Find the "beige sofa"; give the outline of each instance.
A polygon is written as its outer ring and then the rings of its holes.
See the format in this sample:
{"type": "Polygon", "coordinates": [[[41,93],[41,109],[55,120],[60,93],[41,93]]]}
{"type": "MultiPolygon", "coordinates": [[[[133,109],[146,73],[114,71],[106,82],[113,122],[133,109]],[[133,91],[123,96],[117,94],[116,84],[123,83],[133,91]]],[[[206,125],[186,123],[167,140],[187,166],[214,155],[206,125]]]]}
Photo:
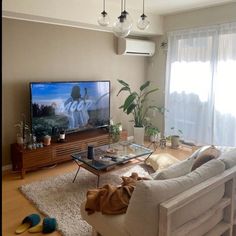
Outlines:
{"type": "Polygon", "coordinates": [[[193,161],[192,157],[182,162],[170,167],[160,174],[160,172],[151,176],[154,179],[138,182],[136,187],[132,195],[126,214],[118,215],[103,215],[99,212],[88,216],[84,209],[84,203],[81,207],[81,212],[82,216],[94,229],[94,231],[103,236],[186,236],[184,235],[199,236],[203,235],[212,236],[216,236],[220,235],[229,236],[236,235],[236,232],[233,233],[233,226],[236,222],[236,148],[229,151],[225,151],[218,159],[209,161],[192,172],[185,167],[191,166],[193,161]],[[170,179],[163,178],[164,175],[170,175],[170,179]],[[181,175],[180,170],[184,170],[181,175]],[[158,179],[161,175],[162,180],[158,179]]]}

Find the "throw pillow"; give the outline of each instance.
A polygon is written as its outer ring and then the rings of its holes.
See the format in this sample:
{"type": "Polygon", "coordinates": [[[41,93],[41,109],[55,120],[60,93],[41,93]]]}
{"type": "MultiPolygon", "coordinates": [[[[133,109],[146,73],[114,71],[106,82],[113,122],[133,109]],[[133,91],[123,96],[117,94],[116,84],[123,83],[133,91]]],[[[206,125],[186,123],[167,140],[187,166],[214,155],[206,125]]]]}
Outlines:
{"type": "Polygon", "coordinates": [[[195,160],[191,169],[191,171],[195,170],[196,169],[207,162],[213,159],[215,159],[215,157],[216,156],[212,155],[204,154],[206,155],[202,155],[196,159],[195,160]]]}
{"type": "Polygon", "coordinates": [[[202,156],[208,155],[212,155],[216,158],[217,158],[221,155],[221,151],[218,149],[213,145],[207,145],[209,146],[204,146],[196,150],[189,158],[190,159],[196,159],[202,156]]]}
{"type": "Polygon", "coordinates": [[[209,155],[207,156],[212,155],[216,158],[218,158],[219,157],[221,152],[216,148],[213,146],[209,146],[204,146],[198,149],[187,159],[171,166],[167,169],[159,171],[154,172],[156,173],[151,174],[152,178],[156,180],[160,180],[176,178],[182,176],[183,176],[191,172],[193,165],[195,161],[196,160],[202,156],[209,155]]]}
{"type": "Polygon", "coordinates": [[[223,153],[219,158],[219,160],[223,161],[226,167],[226,169],[232,168],[232,167],[236,165],[236,148],[235,148],[230,151],[223,153]]]}
{"type": "Polygon", "coordinates": [[[151,176],[156,180],[162,180],[175,178],[186,175],[186,174],[190,173],[192,166],[194,162],[194,159],[188,159],[186,160],[181,161],[178,163],[174,164],[167,169],[161,170],[162,171],[157,171],[153,174],[151,176]]]}
{"type": "Polygon", "coordinates": [[[160,154],[155,154],[150,156],[145,162],[146,164],[151,166],[155,171],[157,170],[161,170],[167,168],[175,163],[180,162],[180,161],[173,156],[167,153],[162,153],[160,154]]]}

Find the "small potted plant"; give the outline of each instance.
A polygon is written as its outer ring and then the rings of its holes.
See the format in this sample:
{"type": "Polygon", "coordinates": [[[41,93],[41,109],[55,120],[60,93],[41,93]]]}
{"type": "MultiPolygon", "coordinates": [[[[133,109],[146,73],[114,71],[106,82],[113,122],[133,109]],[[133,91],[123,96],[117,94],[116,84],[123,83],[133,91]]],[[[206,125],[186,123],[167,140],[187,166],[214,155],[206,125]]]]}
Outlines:
{"type": "Polygon", "coordinates": [[[120,138],[120,134],[122,130],[122,126],[121,123],[112,124],[114,123],[110,124],[109,131],[113,144],[114,142],[118,142],[120,138]]]}
{"type": "Polygon", "coordinates": [[[145,132],[146,130],[146,134],[149,136],[150,142],[158,142],[160,137],[160,132],[158,128],[154,126],[147,126],[145,132]]]}
{"type": "Polygon", "coordinates": [[[179,147],[180,135],[183,134],[182,130],[178,129],[175,129],[175,127],[171,127],[171,130],[175,133],[172,135],[170,135],[171,147],[172,148],[176,149],[177,148],[179,147]]]}
{"type": "Polygon", "coordinates": [[[22,121],[18,122],[20,123],[15,124],[15,127],[18,128],[17,137],[17,143],[21,145],[26,144],[26,140],[27,142],[26,138],[29,131],[30,130],[28,125],[27,124],[25,120],[25,116],[26,115],[22,114],[22,121]]]}

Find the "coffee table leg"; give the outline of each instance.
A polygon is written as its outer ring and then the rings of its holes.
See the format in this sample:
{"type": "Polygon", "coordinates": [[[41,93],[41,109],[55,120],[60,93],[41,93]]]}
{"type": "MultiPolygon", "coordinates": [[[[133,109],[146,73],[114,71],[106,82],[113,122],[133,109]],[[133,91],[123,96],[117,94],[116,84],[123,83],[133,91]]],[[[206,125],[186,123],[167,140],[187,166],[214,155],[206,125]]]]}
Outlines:
{"type": "Polygon", "coordinates": [[[75,176],[73,180],[73,184],[75,180],[80,169],[80,167],[79,165],[75,176]]]}
{"type": "Polygon", "coordinates": [[[148,155],[148,156],[144,161],[145,164],[146,162],[153,153],[153,152],[148,155]]]}
{"type": "Polygon", "coordinates": [[[100,175],[97,175],[98,179],[97,177],[97,189],[99,187],[100,177],[100,175]]]}

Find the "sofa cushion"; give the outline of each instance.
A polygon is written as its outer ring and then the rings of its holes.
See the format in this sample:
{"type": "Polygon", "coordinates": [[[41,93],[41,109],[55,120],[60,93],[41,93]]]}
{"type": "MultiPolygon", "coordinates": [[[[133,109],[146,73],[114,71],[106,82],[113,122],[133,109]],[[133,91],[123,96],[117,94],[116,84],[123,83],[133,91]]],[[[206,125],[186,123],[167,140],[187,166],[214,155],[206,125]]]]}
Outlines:
{"type": "Polygon", "coordinates": [[[161,170],[167,168],[175,163],[181,162],[173,156],[167,153],[162,153],[160,154],[154,154],[149,157],[146,161],[145,163],[148,165],[150,165],[155,171],[157,170],[161,170]]]}
{"type": "Polygon", "coordinates": [[[156,173],[151,174],[152,178],[156,180],[163,180],[168,179],[175,178],[188,174],[191,170],[192,166],[194,162],[194,159],[188,159],[183,161],[182,161],[178,163],[174,164],[167,169],[159,171],[154,172],[156,173]]]}
{"type": "Polygon", "coordinates": [[[222,154],[224,153],[232,150],[236,148],[232,146],[214,146],[221,151],[221,155],[222,154]]]}
{"type": "Polygon", "coordinates": [[[233,149],[220,155],[219,160],[223,161],[225,163],[226,169],[232,168],[235,164],[236,166],[236,148],[233,149]]]}
{"type": "MultiPolygon", "coordinates": [[[[158,216],[158,212],[159,204],[200,183],[210,178],[223,172],[225,169],[224,163],[218,160],[211,160],[194,171],[186,175],[177,178],[160,181],[152,180],[148,180],[139,182],[136,187],[132,195],[127,211],[125,219],[125,225],[126,229],[131,235],[140,236],[149,236],[158,235],[158,231],[159,227],[157,222],[159,221],[158,216]]],[[[208,205],[204,208],[207,209],[208,205]]],[[[192,208],[189,212],[191,212],[192,208]]]]}

